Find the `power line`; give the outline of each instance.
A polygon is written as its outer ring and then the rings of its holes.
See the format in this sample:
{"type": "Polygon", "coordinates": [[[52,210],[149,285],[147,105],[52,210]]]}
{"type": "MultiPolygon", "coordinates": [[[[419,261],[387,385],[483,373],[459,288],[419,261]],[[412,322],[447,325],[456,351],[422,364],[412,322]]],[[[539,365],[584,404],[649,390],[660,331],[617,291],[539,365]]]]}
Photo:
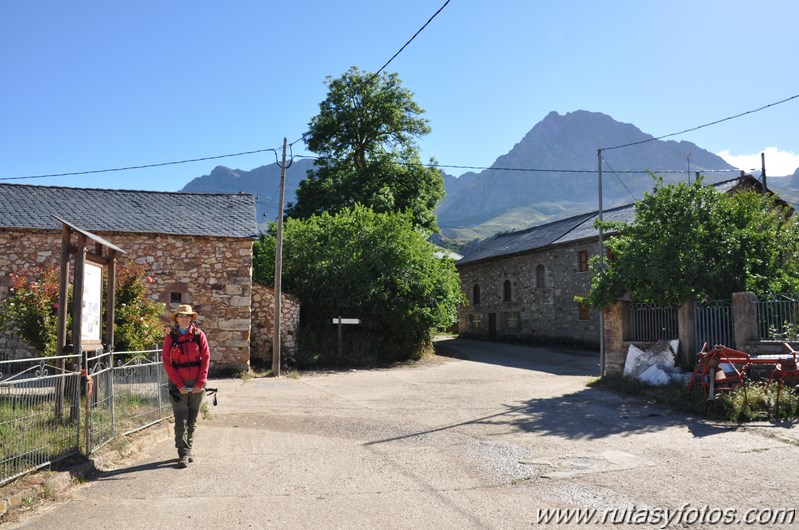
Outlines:
{"type": "MultiPolygon", "coordinates": [[[[14,177],[1,177],[0,181],[35,179],[68,176],[74,176],[143,169],[233,157],[272,151],[277,157],[277,150],[273,148],[267,148],[256,150],[220,155],[152,164],[95,170],[14,177]]],[[[750,114],[799,98],[798,94],[779,101],[765,105],[761,107],[719,120],[681,131],[639,141],[601,149],[603,151],[638,145],[690,132],[717,124],[750,114]]],[[[554,173],[595,173],[595,170],[523,168],[489,167],[457,165],[429,164],[412,164],[439,168],[481,170],[512,171],[554,173]]],[[[614,173],[627,174],[639,174],[651,172],[661,174],[682,174],[686,170],[614,170],[614,173]]],[[[415,37],[451,1],[447,1],[412,38],[381,69],[385,68],[415,37]]],[[[740,170],[732,169],[703,169],[702,173],[721,172],[735,172],[740,170]]],[[[317,159],[321,157],[304,155],[292,155],[292,157],[317,159]]],[[[305,135],[288,145],[292,146],[304,138],[305,135]]]]}
{"type": "Polygon", "coordinates": [[[638,201],[637,197],[633,194],[624,182],[620,177],[618,173],[613,169],[607,161],[603,159],[604,162],[619,182],[624,188],[633,200],[634,202],[638,201]]]}
{"type": "MultiPolygon", "coordinates": [[[[420,163],[406,162],[399,164],[411,167],[417,166],[431,168],[463,169],[484,171],[482,170],[507,171],[551,173],[575,173],[596,174],[596,169],[585,169],[541,168],[482,166],[450,165],[442,164],[426,164],[420,163]]],[[[654,170],[650,169],[632,170],[615,170],[611,169],[614,173],[621,174],[646,174],[650,173],[661,174],[682,174],[686,173],[686,169],[672,170],[654,170]]],[[[698,169],[702,173],[739,173],[741,169],[698,169]]],[[[324,157],[308,155],[294,155],[295,158],[301,158],[317,160],[324,157]]]]}
{"type": "MultiPolygon", "coordinates": [[[[439,14],[445,7],[449,4],[450,0],[446,0],[442,6],[430,17],[426,23],[419,28],[414,34],[389,60],[367,79],[364,84],[368,84],[375,78],[414,40],[439,14]]],[[[305,133],[301,137],[289,144],[291,147],[300,141],[305,139],[305,133]]],[[[350,98],[354,98],[354,93],[350,98]]]]}
{"type": "Polygon", "coordinates": [[[368,81],[371,81],[375,77],[393,61],[415,38],[422,32],[443,9],[449,4],[450,0],[446,0],[444,3],[428,20],[392,57],[376,72],[371,77],[368,81]]]}
{"type": "Polygon", "coordinates": [[[0,181],[34,179],[53,177],[72,176],[113,172],[141,169],[181,164],[246,155],[271,151],[277,154],[275,149],[268,148],[257,150],[230,154],[167,162],[160,163],[126,167],[63,173],[1,178],[0,181]]]}
{"type": "MultiPolygon", "coordinates": [[[[74,176],[131,170],[157,167],[226,158],[271,151],[277,156],[277,150],[272,148],[244,152],[185,160],[135,166],[97,170],[38,175],[0,178],[0,181],[33,179],[68,176],[74,176]]],[[[451,0],[446,0],[444,3],[410,39],[376,72],[367,79],[367,83],[376,77],[430,24],[449,3],[451,0]]],[[[291,147],[305,138],[304,134],[288,146],[291,147]]]]}
{"type": "Polygon", "coordinates": [[[743,112],[739,114],[687,129],[677,132],[655,137],[649,139],[601,149],[603,151],[638,145],[674,136],[680,135],[714,125],[750,114],[755,113],[774,106],[799,98],[799,94],[765,105],[756,109],[743,112]]]}

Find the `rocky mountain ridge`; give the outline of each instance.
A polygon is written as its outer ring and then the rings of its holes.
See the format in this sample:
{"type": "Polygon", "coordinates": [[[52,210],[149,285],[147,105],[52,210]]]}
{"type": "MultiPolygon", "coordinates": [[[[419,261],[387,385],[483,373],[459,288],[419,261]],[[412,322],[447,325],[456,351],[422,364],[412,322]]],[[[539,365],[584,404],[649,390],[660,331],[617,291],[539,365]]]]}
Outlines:
{"type": "MultiPolygon", "coordinates": [[[[561,115],[553,111],[537,124],[507,153],[498,157],[489,169],[478,172],[467,172],[460,176],[444,175],[446,195],[436,210],[439,225],[445,238],[463,241],[487,237],[497,232],[524,228],[572,215],[596,210],[598,206],[598,149],[602,148],[603,172],[603,206],[607,208],[640,200],[655,182],[649,172],[654,172],[668,183],[694,179],[697,171],[710,183],[737,177],[741,173],[718,156],[690,142],[656,140],[633,125],[619,122],[602,113],[579,110],[561,115]]],[[[259,222],[276,219],[277,212],[280,172],[278,164],[271,164],[248,171],[218,166],[212,172],[189,182],[181,191],[227,193],[247,192],[257,196],[257,213],[259,222]]],[[[286,171],[286,204],[294,201],[296,188],[314,164],[311,159],[297,159],[286,171]]],[[[793,176],[769,181],[775,185],[799,188],[799,168],[793,176]]]]}

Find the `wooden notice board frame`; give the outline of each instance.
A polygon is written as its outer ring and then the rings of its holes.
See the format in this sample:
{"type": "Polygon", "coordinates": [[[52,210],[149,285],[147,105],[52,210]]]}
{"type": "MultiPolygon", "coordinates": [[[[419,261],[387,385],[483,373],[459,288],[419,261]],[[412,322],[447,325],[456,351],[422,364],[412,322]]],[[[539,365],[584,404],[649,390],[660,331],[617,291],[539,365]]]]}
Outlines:
{"type": "MultiPolygon", "coordinates": [[[[114,315],[117,254],[126,254],[126,252],[103,238],[80,228],[56,215],[52,216],[62,223],[61,234],[62,238],[57,332],[57,355],[63,355],[68,348],[66,342],[67,302],[68,286],[70,282],[70,258],[74,255],[75,268],[73,281],[72,326],[72,351],[76,353],[95,350],[103,347],[108,351],[113,350],[114,338],[114,315]],[[102,325],[98,323],[97,317],[102,311],[97,304],[97,286],[96,282],[97,268],[105,273],[107,284],[105,303],[105,335],[101,334],[102,325]],[[77,245],[72,245],[72,234],[77,233],[77,245]],[[90,242],[94,242],[94,250],[89,249],[90,242]],[[90,281],[93,285],[87,285],[87,274],[90,281]],[[85,299],[88,292],[93,299],[85,299]],[[84,319],[84,310],[88,313],[84,319]]],[[[102,273],[99,284],[102,286],[102,273]]]]}

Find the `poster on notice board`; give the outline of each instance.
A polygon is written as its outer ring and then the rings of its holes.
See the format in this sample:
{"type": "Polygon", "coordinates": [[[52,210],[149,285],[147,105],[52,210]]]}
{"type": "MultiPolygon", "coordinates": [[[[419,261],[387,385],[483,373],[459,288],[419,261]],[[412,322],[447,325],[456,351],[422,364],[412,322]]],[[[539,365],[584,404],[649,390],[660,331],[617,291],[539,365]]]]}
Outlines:
{"type": "Polygon", "coordinates": [[[100,345],[102,334],[102,266],[87,262],[84,269],[83,296],[81,326],[81,341],[84,347],[92,345],[100,345]]]}

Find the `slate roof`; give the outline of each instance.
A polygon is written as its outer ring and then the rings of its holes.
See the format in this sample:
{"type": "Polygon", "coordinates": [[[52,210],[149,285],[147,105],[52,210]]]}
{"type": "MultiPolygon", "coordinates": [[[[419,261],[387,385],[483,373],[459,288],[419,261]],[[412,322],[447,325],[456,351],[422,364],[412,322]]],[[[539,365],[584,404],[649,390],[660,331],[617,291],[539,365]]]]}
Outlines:
{"type": "MultiPolygon", "coordinates": [[[[599,233],[594,224],[598,217],[598,211],[595,211],[533,227],[523,230],[497,234],[481,242],[470,252],[455,264],[459,266],[543,249],[550,246],[569,243],[598,237],[599,233]]],[[[750,175],[727,180],[711,185],[723,193],[730,193],[740,188],[754,187],[759,189],[759,182],[750,175]]],[[[630,223],[634,221],[635,213],[635,204],[628,204],[603,211],[603,221],[619,221],[630,223]]]]}
{"type": "MultiPolygon", "coordinates": [[[[481,242],[472,251],[457,262],[458,266],[532,251],[555,245],[573,242],[578,240],[598,237],[598,230],[594,227],[594,223],[598,217],[598,211],[575,216],[519,231],[497,234],[481,242]]],[[[634,217],[634,205],[630,204],[609,210],[603,210],[603,221],[623,221],[630,222],[634,217]]]]}
{"type": "Polygon", "coordinates": [[[247,238],[258,238],[255,208],[255,197],[250,194],[211,194],[77,188],[6,184],[0,183],[0,228],[61,229],[61,224],[53,214],[85,230],[96,231],[247,238]]]}

